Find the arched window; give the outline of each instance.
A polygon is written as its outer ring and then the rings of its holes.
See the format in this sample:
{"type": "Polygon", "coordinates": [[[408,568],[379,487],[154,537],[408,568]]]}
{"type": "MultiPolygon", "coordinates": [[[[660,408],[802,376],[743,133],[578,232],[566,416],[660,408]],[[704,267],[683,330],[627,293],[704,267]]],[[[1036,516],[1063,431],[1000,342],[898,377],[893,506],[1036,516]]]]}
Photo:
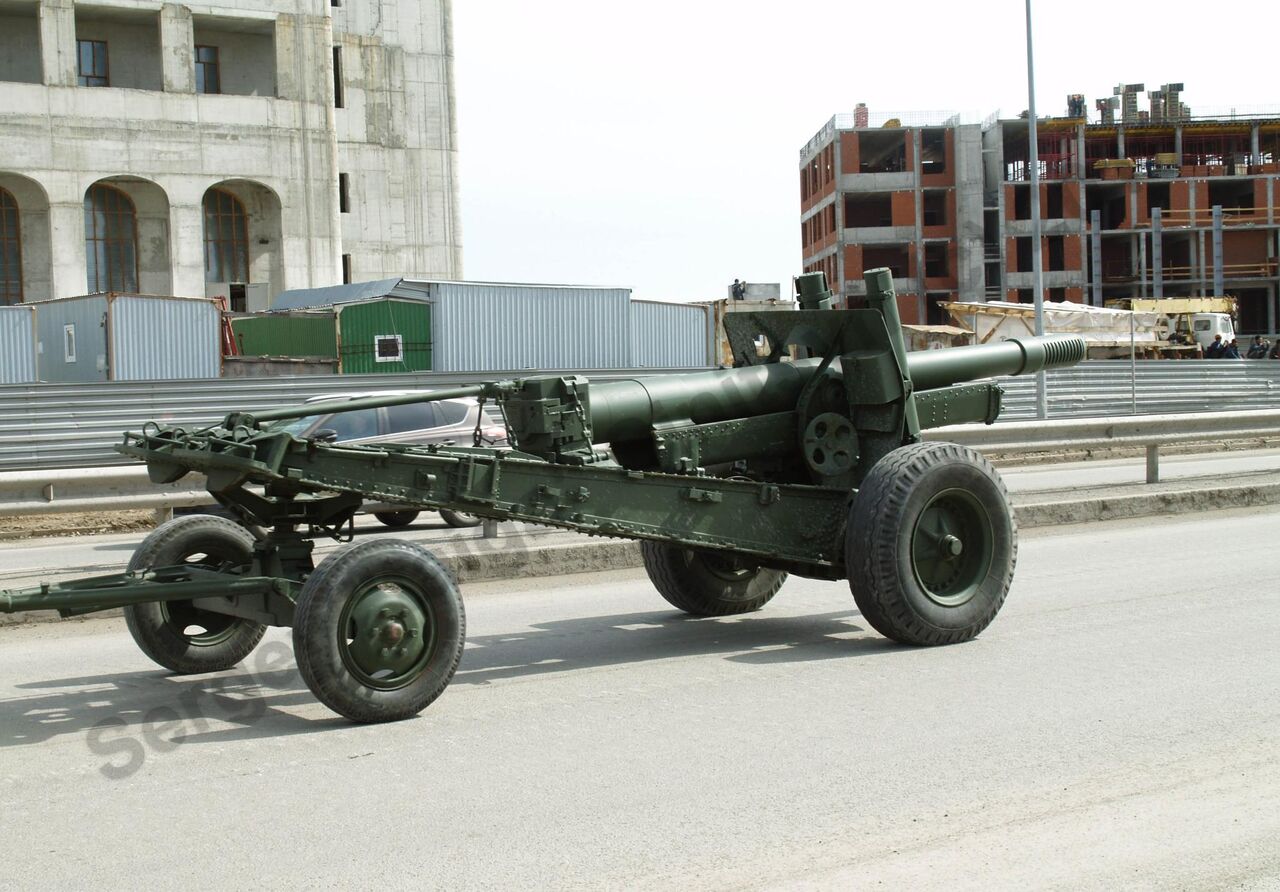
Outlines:
{"type": "Polygon", "coordinates": [[[211,188],[206,192],[203,204],[204,216],[205,269],[207,282],[247,283],[249,279],[248,272],[248,250],[247,217],[243,204],[235,195],[221,189],[211,188]]]}
{"type": "Polygon", "coordinates": [[[135,206],[129,196],[119,189],[101,182],[90,187],[85,196],[85,231],[88,287],[90,292],[138,292],[137,235],[135,206]]]}
{"type": "Polygon", "coordinates": [[[21,265],[21,247],[18,206],[11,193],[0,187],[0,305],[21,303],[23,299],[21,265]]]}

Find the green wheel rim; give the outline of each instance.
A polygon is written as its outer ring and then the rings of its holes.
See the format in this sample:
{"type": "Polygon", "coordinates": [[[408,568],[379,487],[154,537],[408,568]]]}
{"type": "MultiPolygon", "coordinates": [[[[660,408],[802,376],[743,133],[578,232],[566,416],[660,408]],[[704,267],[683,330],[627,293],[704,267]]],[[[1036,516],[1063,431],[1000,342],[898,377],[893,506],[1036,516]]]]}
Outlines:
{"type": "Polygon", "coordinates": [[[194,645],[204,647],[212,646],[222,643],[236,634],[240,620],[233,616],[205,611],[194,607],[191,601],[174,601],[170,602],[159,602],[164,619],[177,633],[194,645]],[[185,630],[193,626],[197,626],[205,630],[199,633],[191,634],[185,630]]]}
{"type": "MultiPolygon", "coordinates": [[[[241,621],[233,616],[197,609],[190,600],[158,602],[164,619],[174,631],[195,646],[208,647],[220,644],[233,637],[238,631],[241,621]],[[186,630],[193,626],[200,627],[204,631],[190,635],[186,630]]],[[[183,557],[181,563],[231,573],[241,574],[246,569],[244,565],[235,563],[233,558],[226,555],[201,552],[194,552],[183,557]],[[203,560],[195,559],[200,554],[204,555],[203,560]]]]}
{"type": "Polygon", "coordinates": [[[974,495],[962,489],[949,489],[936,494],[922,510],[911,533],[911,550],[912,568],[917,581],[928,598],[940,606],[956,608],[972,599],[988,574],[993,560],[994,527],[988,512],[974,495]]]}
{"type": "Polygon", "coordinates": [[[346,602],[337,625],[338,647],[345,667],[365,686],[379,690],[395,690],[409,685],[425,671],[435,646],[436,628],[433,611],[425,593],[419,584],[404,577],[382,577],[358,588],[346,602]]]}

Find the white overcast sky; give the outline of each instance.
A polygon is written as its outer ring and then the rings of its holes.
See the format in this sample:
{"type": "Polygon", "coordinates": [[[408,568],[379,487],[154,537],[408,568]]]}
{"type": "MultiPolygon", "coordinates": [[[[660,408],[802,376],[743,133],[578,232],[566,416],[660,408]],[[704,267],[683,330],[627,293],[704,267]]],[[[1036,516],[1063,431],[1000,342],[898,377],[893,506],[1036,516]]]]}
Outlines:
{"type": "MultiPolygon", "coordinates": [[[[853,0],[810,0],[801,3],[577,0],[453,0],[465,275],[467,279],[628,286],[636,299],[701,300],[722,297],[732,278],[784,284],[800,271],[798,151],[834,113],[851,111],[860,100],[876,112],[951,110],[1013,117],[1027,107],[1024,2],[857,2],[853,0]]],[[[1079,1],[1033,4],[1038,114],[1063,114],[1067,93],[1084,92],[1090,106],[1118,83],[1186,83],[1183,100],[1193,109],[1280,108],[1273,47],[1280,30],[1280,4],[1260,1],[1212,5],[1079,1]]]]}

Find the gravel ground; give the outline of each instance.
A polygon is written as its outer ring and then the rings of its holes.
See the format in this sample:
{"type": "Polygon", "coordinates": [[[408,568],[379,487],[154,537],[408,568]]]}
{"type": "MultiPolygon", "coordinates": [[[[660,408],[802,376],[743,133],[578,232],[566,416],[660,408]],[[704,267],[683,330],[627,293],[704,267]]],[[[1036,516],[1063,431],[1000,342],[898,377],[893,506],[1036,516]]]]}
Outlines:
{"type": "Polygon", "coordinates": [[[63,513],[39,515],[13,516],[0,519],[0,539],[7,540],[55,536],[71,536],[129,532],[146,532],[155,527],[155,513],[149,509],[111,512],[63,513]]]}

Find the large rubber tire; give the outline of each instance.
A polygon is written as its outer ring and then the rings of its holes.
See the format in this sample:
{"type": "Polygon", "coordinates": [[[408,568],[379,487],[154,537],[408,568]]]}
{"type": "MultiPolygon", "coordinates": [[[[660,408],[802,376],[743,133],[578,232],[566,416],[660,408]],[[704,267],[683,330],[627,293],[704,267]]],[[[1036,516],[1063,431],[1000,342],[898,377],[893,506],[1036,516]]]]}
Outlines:
{"type": "Polygon", "coordinates": [[[869,624],[891,640],[913,645],[940,645],[972,640],[990,624],[1004,603],[1016,564],[1016,528],[1005,487],[994,467],[979,453],[952,443],[918,443],[895,449],[875,465],[854,497],[846,532],[845,553],[849,584],[858,607],[869,624]]]}
{"type": "Polygon", "coordinates": [[[442,519],[450,526],[456,528],[469,528],[478,526],[483,523],[483,518],[470,514],[459,512],[449,509],[441,509],[439,513],[442,519]]]}
{"type": "Polygon", "coordinates": [[[416,510],[408,509],[400,510],[374,512],[374,517],[385,526],[392,528],[402,528],[408,526],[419,516],[420,512],[416,510]]]}
{"type": "MultiPolygon", "coordinates": [[[[238,664],[254,649],[265,633],[265,625],[248,620],[196,609],[189,601],[168,601],[125,606],[124,615],[130,633],[142,651],[159,665],[183,675],[227,670],[238,664]]],[[[203,515],[190,515],[171,519],[149,534],[134,553],[128,565],[130,571],[187,564],[224,569],[228,573],[241,574],[250,566],[255,537],[243,527],[225,518],[203,515]]]]}
{"type": "Polygon", "coordinates": [[[787,577],[786,572],[767,569],[739,561],[726,554],[698,551],[650,541],[641,541],[641,550],[644,566],[651,580],[663,598],[680,610],[698,616],[724,616],[760,610],[778,591],[787,577]]]}
{"type": "Polygon", "coordinates": [[[393,722],[416,715],[441,694],[454,674],[464,649],[465,615],[461,596],[452,574],[427,550],[413,543],[390,539],[373,539],[346,546],[325,559],[302,587],[296,606],[293,633],[295,654],[300,672],[314,695],[331,709],[354,722],[393,722]]]}

